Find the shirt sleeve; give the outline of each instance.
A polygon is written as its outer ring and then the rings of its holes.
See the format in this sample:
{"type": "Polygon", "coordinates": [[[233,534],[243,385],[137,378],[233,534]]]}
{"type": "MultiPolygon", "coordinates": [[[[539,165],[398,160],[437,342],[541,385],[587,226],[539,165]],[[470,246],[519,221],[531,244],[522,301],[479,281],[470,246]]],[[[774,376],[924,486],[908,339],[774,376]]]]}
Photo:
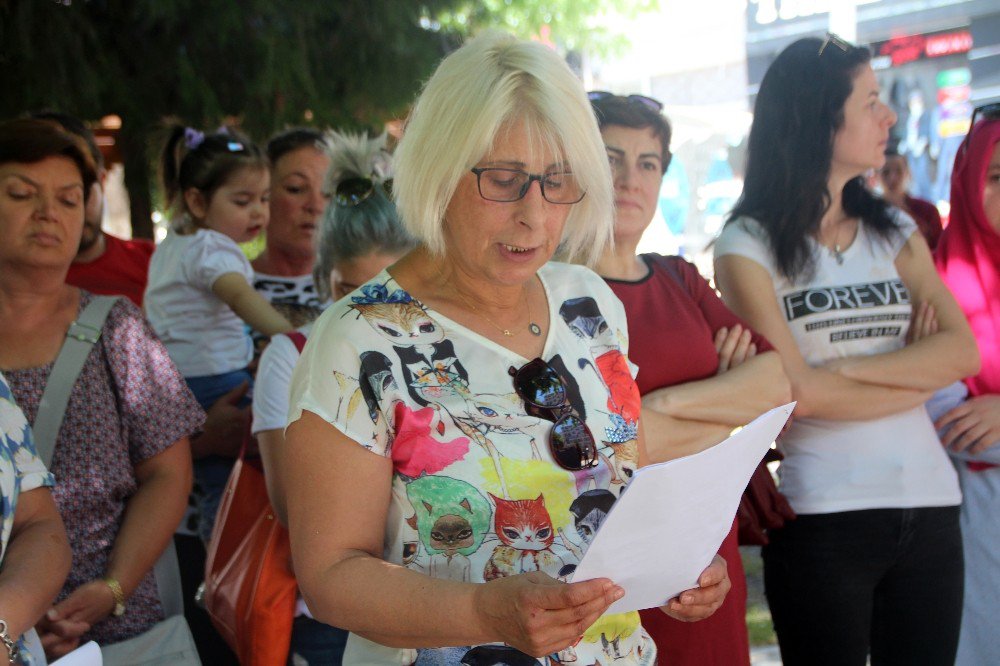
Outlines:
{"type": "Polygon", "coordinates": [[[223,274],[236,273],[243,275],[250,285],[254,276],[251,264],[235,242],[219,233],[210,231],[202,231],[192,242],[185,254],[185,265],[193,284],[210,292],[213,285],[223,274]]]}
{"type": "Polygon", "coordinates": [[[4,377],[0,373],[0,437],[5,438],[3,443],[10,451],[16,475],[19,480],[20,491],[24,492],[41,487],[54,487],[54,477],[48,472],[38,454],[34,444],[31,429],[25,416],[14,400],[4,377]]]}
{"type": "Polygon", "coordinates": [[[369,451],[384,456],[389,456],[395,424],[394,408],[403,402],[389,356],[373,349],[371,344],[372,332],[366,323],[359,321],[348,312],[349,306],[342,303],[329,308],[318,320],[292,375],[288,424],[298,421],[304,411],[312,412],[369,451]]]}
{"type": "Polygon", "coordinates": [[[919,233],[919,229],[913,218],[905,212],[895,208],[890,210],[898,227],[898,234],[893,234],[890,238],[890,245],[892,252],[892,256],[896,257],[914,233],[919,233]]]}
{"type": "Polygon", "coordinates": [[[266,430],[283,429],[288,419],[289,407],[289,394],[292,375],[299,353],[292,341],[286,335],[275,335],[261,356],[258,367],[254,387],[252,433],[256,434],[266,430]]]}
{"type": "Polygon", "coordinates": [[[601,311],[607,313],[605,318],[616,333],[620,351],[625,356],[633,381],[637,377],[640,367],[632,361],[629,355],[629,348],[628,325],[626,311],[624,305],[603,278],[586,268],[591,285],[589,288],[591,293],[598,297],[601,304],[601,311]]]}
{"type": "Polygon", "coordinates": [[[180,439],[191,435],[198,431],[205,419],[205,415],[165,349],[135,305],[125,299],[119,299],[109,315],[102,332],[102,340],[109,364],[132,462],[136,464],[161,452],[180,439]]]}
{"type": "Polygon", "coordinates": [[[735,255],[747,258],[764,267],[770,274],[775,275],[777,272],[767,240],[766,231],[754,219],[743,217],[726,224],[714,245],[714,255],[715,259],[728,255],[735,255]]]}
{"type": "Polygon", "coordinates": [[[721,327],[731,328],[738,324],[751,331],[752,341],[756,346],[759,353],[774,349],[768,340],[751,328],[728,308],[708,282],[700,274],[695,266],[689,262],[681,259],[676,261],[676,265],[688,292],[695,301],[703,317],[714,335],[721,327]]]}

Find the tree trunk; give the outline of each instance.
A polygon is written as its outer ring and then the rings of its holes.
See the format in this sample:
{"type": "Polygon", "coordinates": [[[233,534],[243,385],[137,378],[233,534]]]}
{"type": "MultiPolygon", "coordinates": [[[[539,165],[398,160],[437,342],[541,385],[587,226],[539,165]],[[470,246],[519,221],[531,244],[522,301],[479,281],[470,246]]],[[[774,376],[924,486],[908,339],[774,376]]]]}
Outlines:
{"type": "Polygon", "coordinates": [[[152,220],[152,204],[150,188],[152,181],[152,176],[147,151],[145,124],[136,120],[124,119],[119,136],[120,145],[123,157],[124,173],[124,182],[129,195],[132,234],[134,238],[154,239],[154,228],[152,220]]]}

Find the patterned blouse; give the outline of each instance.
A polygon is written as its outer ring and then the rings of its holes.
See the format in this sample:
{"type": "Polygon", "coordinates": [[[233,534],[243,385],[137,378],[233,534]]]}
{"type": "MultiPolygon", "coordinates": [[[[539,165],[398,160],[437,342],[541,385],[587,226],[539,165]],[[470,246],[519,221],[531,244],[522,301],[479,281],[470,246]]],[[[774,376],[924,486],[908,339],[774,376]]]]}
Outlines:
{"type": "MultiPolygon", "coordinates": [[[[0,566],[3,561],[12,529],[19,495],[34,489],[54,486],[53,476],[47,472],[35,449],[27,420],[20,408],[16,404],[4,377],[0,374],[0,513],[0,566]]],[[[38,650],[36,633],[31,628],[20,645],[22,662],[27,666],[37,663],[36,658],[41,656],[40,652],[33,654],[30,646],[32,642],[38,650]]]]}
{"type": "MultiPolygon", "coordinates": [[[[60,601],[83,583],[102,578],[129,499],[137,489],[135,465],[163,451],[175,442],[194,433],[204,421],[204,414],[138,308],[127,299],[121,299],[111,310],[103,328],[100,342],[93,348],[72,391],[50,468],[58,481],[53,494],[65,524],[73,554],[72,570],[59,596],[60,601]]],[[[106,618],[82,638],[107,645],[136,636],[164,618],[154,577],[151,570],[128,600],[124,616],[106,618]]],[[[52,363],[39,367],[17,370],[4,370],[14,396],[32,425],[35,420],[44,388],[52,367],[52,363]]],[[[81,291],[80,310],[91,300],[90,294],[81,291]]]]}
{"type": "MultiPolygon", "coordinates": [[[[530,361],[417,302],[384,271],[358,291],[332,305],[317,321],[291,382],[291,422],[308,409],[374,454],[392,458],[394,471],[384,544],[384,560],[433,577],[476,583],[539,570],[555,578],[570,576],[604,518],[636,469],[638,454],[637,429],[641,396],[633,379],[636,368],[627,361],[627,329],[623,307],[600,277],[583,267],[549,263],[538,272],[548,298],[550,327],[542,356],[561,377],[570,406],[584,419],[596,439],[601,461],[596,467],[572,473],[555,464],[548,444],[553,423],[528,414],[508,372],[530,361]]],[[[615,663],[619,666],[647,666],[655,662],[656,648],[634,613],[604,616],[585,632],[579,644],[538,661],[505,645],[488,645],[412,650],[388,648],[351,633],[344,662],[454,666],[479,663],[544,664],[573,661],[575,666],[615,663]]]]}

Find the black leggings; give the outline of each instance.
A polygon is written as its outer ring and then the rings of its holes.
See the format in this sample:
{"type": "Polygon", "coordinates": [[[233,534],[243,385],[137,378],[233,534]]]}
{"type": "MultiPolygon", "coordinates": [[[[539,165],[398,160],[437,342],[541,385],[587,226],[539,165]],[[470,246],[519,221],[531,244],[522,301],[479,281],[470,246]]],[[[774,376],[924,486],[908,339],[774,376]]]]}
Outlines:
{"type": "Polygon", "coordinates": [[[960,626],[963,589],[963,560],[958,506],[908,509],[875,509],[826,514],[801,515],[770,535],[770,544],[763,549],[765,588],[785,666],[864,666],[870,650],[872,666],[907,665],[950,666],[954,663],[960,626]]]}

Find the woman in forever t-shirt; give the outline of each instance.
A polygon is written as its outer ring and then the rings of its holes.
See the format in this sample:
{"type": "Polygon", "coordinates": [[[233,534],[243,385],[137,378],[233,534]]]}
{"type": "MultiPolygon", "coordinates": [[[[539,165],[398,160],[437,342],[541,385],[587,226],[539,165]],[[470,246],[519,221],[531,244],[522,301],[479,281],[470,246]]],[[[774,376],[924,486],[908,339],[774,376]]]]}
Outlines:
{"type": "Polygon", "coordinates": [[[785,665],[864,665],[870,653],[871,664],[952,664],[957,643],[962,597],[962,550],[958,522],[960,494],[954,473],[922,405],[932,392],[977,371],[979,360],[970,331],[956,302],[936,274],[927,245],[909,217],[891,208],[864,188],[863,174],[880,167],[895,114],[881,100],[869,53],[830,35],[827,40],[801,39],[784,50],[766,73],[757,98],[744,190],[716,246],[716,280],[728,305],[773,344],[780,353],[798,404],[795,423],[779,443],[786,457],[780,470],[782,488],[799,517],[774,533],[764,550],[766,590],[785,665]]]}

